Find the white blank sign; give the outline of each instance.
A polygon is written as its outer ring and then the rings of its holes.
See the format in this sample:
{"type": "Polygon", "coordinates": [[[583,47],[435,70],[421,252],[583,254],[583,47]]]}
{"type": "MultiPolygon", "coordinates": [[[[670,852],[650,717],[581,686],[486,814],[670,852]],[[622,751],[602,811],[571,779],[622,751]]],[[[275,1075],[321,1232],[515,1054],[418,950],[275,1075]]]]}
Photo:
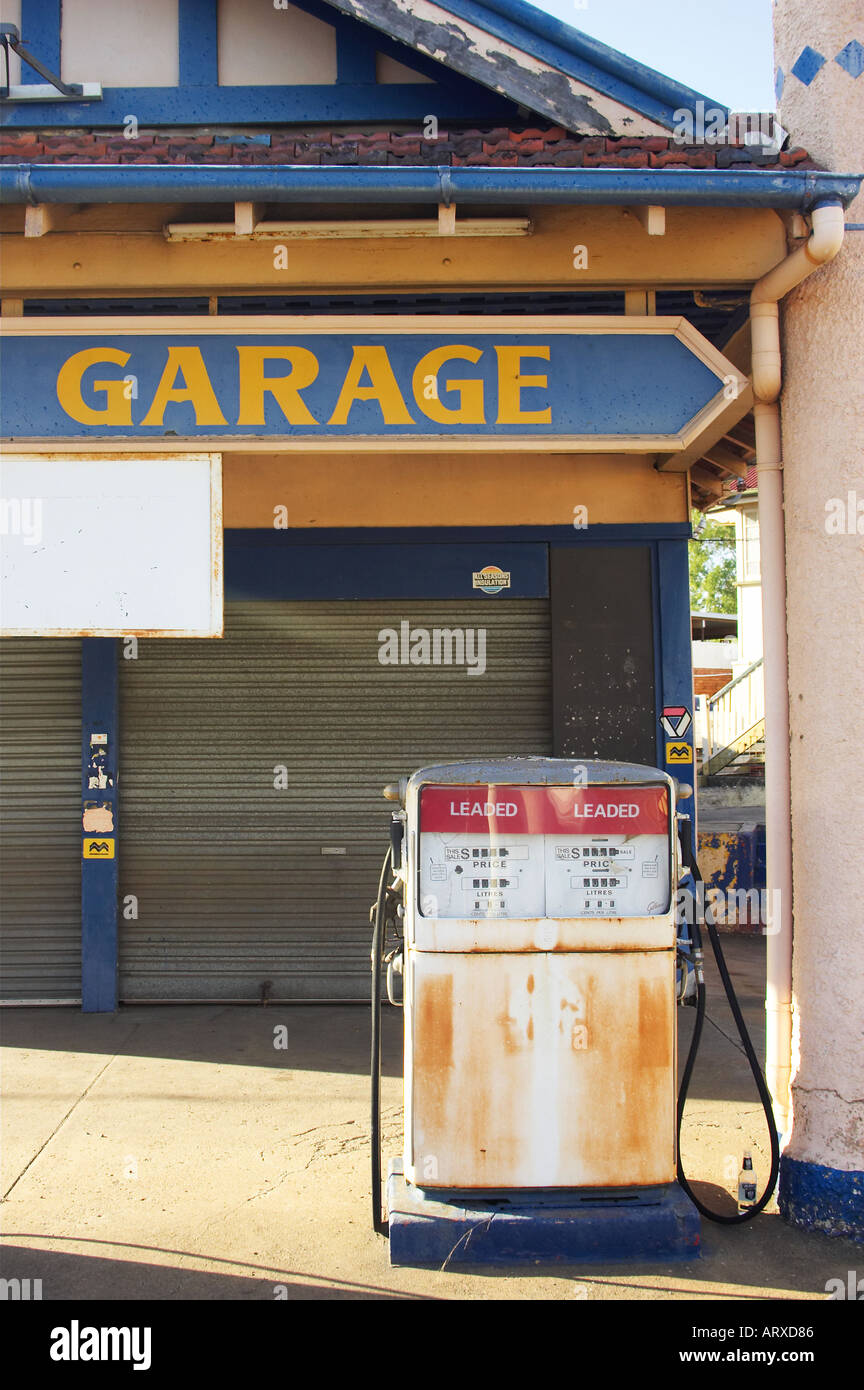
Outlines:
{"type": "Polygon", "coordinates": [[[220,637],[223,625],[221,456],[203,454],[159,456],[5,456],[0,462],[0,634],[5,635],[175,636],[220,637]]]}

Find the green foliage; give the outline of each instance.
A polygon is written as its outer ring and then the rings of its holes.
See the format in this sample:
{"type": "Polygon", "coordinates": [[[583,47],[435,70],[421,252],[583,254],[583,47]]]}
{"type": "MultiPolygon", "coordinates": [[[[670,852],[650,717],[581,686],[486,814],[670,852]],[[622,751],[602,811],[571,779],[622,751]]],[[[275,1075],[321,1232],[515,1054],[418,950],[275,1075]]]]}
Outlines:
{"type": "Polygon", "coordinates": [[[735,613],[737,608],[735,527],[706,518],[699,513],[693,513],[694,530],[699,527],[699,535],[689,545],[690,599],[692,611],[721,613],[735,613]]]}

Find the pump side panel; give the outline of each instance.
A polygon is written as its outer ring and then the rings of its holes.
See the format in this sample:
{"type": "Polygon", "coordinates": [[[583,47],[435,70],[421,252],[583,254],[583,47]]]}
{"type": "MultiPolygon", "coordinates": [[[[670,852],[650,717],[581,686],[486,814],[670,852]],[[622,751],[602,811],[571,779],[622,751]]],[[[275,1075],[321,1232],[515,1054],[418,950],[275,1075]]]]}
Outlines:
{"type": "Polygon", "coordinates": [[[674,951],[435,955],[411,951],[406,985],[410,994],[409,1062],[406,1091],[406,1178],[420,1187],[470,1188],[610,1187],[661,1184],[675,1180],[675,1106],[674,951]]]}

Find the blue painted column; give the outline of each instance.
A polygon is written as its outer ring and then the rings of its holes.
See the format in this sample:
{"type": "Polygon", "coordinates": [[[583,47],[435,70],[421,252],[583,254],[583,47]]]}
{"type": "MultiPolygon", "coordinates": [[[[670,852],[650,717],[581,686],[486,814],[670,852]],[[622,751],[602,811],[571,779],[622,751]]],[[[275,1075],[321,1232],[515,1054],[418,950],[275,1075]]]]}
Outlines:
{"type": "MultiPolygon", "coordinates": [[[[22,0],[21,10],[20,33],[23,45],[59,77],[61,66],[61,0],[22,0]]],[[[42,85],[46,80],[22,60],[21,69],[21,85],[42,85]]]]}
{"type": "MultiPolygon", "coordinates": [[[[656,656],[657,676],[656,690],[657,694],[658,765],[668,773],[695,787],[692,656],[688,551],[687,540],[656,541],[656,618],[659,640],[656,656]]],[[[694,800],[684,803],[684,811],[691,812],[695,807],[694,800]]]]}
{"type": "Polygon", "coordinates": [[[214,88],[218,86],[218,24],[217,7],[213,0],[179,0],[178,18],[179,80],[180,87],[200,86],[214,88]]]}
{"type": "Polygon", "coordinates": [[[117,1005],[118,873],[119,867],[117,824],[118,814],[118,746],[119,730],[118,641],[113,638],[83,638],[82,643],[82,1005],[83,1012],[113,1012],[117,1005]]]}

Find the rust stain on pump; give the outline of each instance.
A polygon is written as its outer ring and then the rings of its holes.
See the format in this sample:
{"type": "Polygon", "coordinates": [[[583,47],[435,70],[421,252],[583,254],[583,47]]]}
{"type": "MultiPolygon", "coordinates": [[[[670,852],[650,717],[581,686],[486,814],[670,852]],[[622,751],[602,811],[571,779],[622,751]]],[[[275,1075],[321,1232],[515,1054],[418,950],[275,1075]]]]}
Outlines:
{"type": "Polygon", "coordinates": [[[671,1032],[669,1027],[668,988],[664,980],[639,979],[638,1015],[639,1051],[643,1066],[669,1068],[672,1063],[671,1032]]]}
{"type": "Polygon", "coordinates": [[[453,977],[448,974],[429,978],[425,983],[418,1002],[417,1035],[425,1070],[431,1074],[451,1068],[453,1060],[453,977]]]}
{"type": "Polygon", "coordinates": [[[659,951],[621,953],[590,951],[563,955],[550,953],[532,962],[533,989],[529,991],[525,954],[459,955],[452,962],[453,980],[420,966],[416,998],[417,1026],[413,1052],[416,1151],[439,1155],[439,1177],[435,1185],[471,1188],[537,1186],[624,1186],[674,1181],[674,1095],[669,1080],[673,1050],[674,1002],[672,953],[659,951]],[[527,1096],[534,1096],[533,1123],[525,1125],[527,1096]]]}

